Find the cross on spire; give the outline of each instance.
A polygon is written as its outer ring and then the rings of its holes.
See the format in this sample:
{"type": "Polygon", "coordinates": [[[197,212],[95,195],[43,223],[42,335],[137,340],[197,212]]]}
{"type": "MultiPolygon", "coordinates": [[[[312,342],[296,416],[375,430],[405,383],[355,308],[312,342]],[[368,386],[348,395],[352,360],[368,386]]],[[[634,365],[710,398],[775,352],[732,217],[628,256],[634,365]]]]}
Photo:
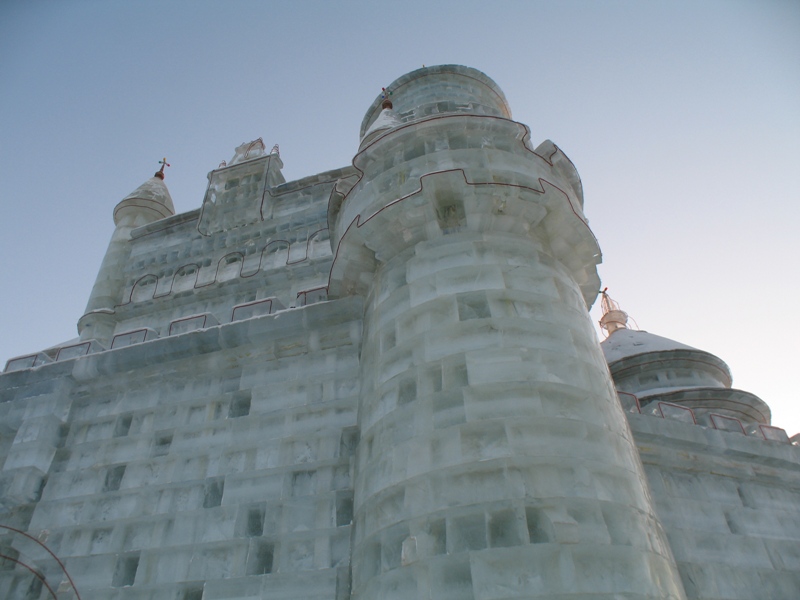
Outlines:
{"type": "Polygon", "coordinates": [[[160,170],[154,174],[156,175],[154,176],[158,177],[163,180],[164,178],[164,171],[165,167],[171,167],[171,165],[167,162],[165,157],[161,159],[163,160],[158,161],[161,166],[160,170]]]}

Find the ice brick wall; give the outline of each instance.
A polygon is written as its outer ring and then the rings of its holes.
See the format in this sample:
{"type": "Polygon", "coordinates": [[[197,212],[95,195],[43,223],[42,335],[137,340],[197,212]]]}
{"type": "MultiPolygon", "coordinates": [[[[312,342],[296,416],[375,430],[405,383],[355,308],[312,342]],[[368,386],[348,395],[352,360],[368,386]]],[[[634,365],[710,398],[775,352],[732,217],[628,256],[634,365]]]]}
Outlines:
{"type": "MultiPolygon", "coordinates": [[[[340,599],[349,597],[349,548],[352,511],[351,460],[357,439],[356,422],[361,303],[348,298],[174,336],[0,377],[3,388],[0,421],[17,429],[11,445],[1,444],[7,454],[3,471],[4,497],[0,520],[40,536],[66,566],[84,598],[174,598],[183,600],[258,597],[340,599]],[[24,473],[39,476],[24,490],[24,473]]],[[[7,531],[0,538],[3,549],[44,573],[55,590],[65,576],[42,550],[20,535],[7,531]]],[[[0,598],[49,597],[29,571],[5,567],[0,573],[0,598]]]]}
{"type": "Polygon", "coordinates": [[[800,587],[800,447],[746,436],[741,433],[723,431],[645,415],[630,414],[629,418],[647,475],[658,514],[665,529],[689,599],[705,600],[786,599],[796,598],[800,587]]]}
{"type": "Polygon", "coordinates": [[[361,438],[356,473],[356,521],[353,561],[354,598],[401,599],[430,595],[437,598],[533,598],[569,593],[609,597],[624,591],[631,598],[682,596],[666,579],[672,572],[671,557],[650,504],[642,474],[593,337],[579,292],[567,273],[532,242],[510,236],[461,234],[424,244],[394,258],[381,268],[367,314],[360,415],[361,438]]]}

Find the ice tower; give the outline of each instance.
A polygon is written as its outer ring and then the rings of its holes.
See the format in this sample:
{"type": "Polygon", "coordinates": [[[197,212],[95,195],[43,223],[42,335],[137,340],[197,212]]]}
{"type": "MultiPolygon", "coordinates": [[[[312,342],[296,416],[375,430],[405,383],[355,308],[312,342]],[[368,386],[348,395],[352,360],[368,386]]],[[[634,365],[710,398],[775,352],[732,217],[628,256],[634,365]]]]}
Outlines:
{"type": "Polygon", "coordinates": [[[116,324],[115,313],[115,306],[122,303],[123,281],[124,268],[129,259],[131,247],[130,236],[134,229],[165,218],[175,214],[173,202],[164,181],[164,166],[150,179],[144,183],[118,203],[113,212],[115,229],[99,271],[84,314],[78,322],[78,329],[81,341],[96,340],[108,348],[116,324]]]}
{"type": "Polygon", "coordinates": [[[530,598],[538,595],[597,594],[601,597],[683,598],[683,592],[668,545],[652,506],[640,461],[587,313],[600,287],[595,268],[601,253],[583,215],[581,182],[573,165],[552,141],[532,148],[527,127],[512,121],[504,95],[493,81],[474,69],[450,66],[421,69],[392,82],[391,108],[377,99],[363,121],[362,136],[381,118],[388,125],[364,139],[353,163],[361,177],[352,187],[338,189],[330,207],[334,259],[329,294],[365,296],[365,307],[358,420],[361,438],[356,458],[353,557],[353,599],[483,597],[491,590],[504,589],[503,598],[530,598]],[[605,561],[618,575],[600,583],[596,576],[597,561],[605,561]],[[386,119],[390,110],[403,121],[386,119]]]}

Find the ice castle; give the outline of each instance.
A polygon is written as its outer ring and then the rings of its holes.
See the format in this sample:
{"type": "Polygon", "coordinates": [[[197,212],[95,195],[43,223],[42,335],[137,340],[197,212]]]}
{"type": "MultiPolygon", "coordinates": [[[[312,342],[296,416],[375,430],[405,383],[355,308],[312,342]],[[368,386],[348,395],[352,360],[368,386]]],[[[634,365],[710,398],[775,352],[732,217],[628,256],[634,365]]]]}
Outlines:
{"type": "Polygon", "coordinates": [[[626,313],[603,293],[605,342],[599,343],[587,310],[599,296],[600,248],[584,216],[582,184],[573,162],[550,140],[535,144],[526,126],[514,121],[502,90],[475,68],[448,65],[419,69],[397,79],[368,107],[351,165],[286,182],[278,147],[268,150],[261,140],[240,145],[230,161],[209,172],[207,192],[199,209],[176,215],[162,169],[113,208],[115,228],[74,341],[7,361],[0,383],[0,597],[11,599],[268,600],[789,599],[800,597],[800,446],[770,422],[770,408],[755,395],[733,388],[726,363],[707,352],[628,326],[626,313]]]}

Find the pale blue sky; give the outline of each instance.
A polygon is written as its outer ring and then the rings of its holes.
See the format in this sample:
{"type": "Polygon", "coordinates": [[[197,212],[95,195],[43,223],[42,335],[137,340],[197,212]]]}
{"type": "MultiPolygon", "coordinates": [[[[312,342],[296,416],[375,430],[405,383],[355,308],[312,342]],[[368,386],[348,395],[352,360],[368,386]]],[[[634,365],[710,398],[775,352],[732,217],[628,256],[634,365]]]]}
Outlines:
{"type": "Polygon", "coordinates": [[[735,386],[757,394],[773,407],[774,423],[794,433],[800,431],[800,409],[796,378],[800,321],[795,303],[800,294],[796,264],[800,215],[800,4],[797,0],[613,1],[410,1],[396,2],[138,1],[3,1],[0,5],[0,277],[0,362],[73,338],[113,228],[112,208],[153,173],[165,154],[172,165],[166,179],[179,213],[199,207],[205,192],[206,173],[232,156],[235,145],[261,136],[268,147],[279,142],[288,180],[348,164],[356,149],[362,116],[382,86],[423,64],[461,63],[483,70],[504,89],[515,119],[530,125],[534,142],[552,138],[576,164],[584,183],[587,215],[604,252],[603,282],[641,328],[713,352],[731,365],[735,386]]]}

